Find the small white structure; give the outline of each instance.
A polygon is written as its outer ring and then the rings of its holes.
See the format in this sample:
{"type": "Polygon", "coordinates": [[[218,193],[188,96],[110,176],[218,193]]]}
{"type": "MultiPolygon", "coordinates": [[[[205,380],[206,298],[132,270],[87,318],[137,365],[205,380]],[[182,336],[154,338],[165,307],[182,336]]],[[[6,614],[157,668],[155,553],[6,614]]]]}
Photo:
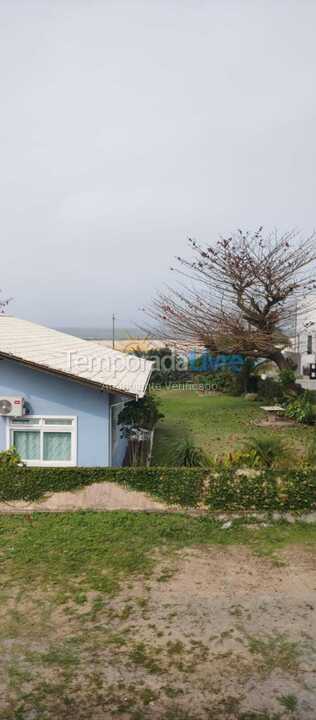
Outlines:
{"type": "Polygon", "coordinates": [[[297,375],[298,373],[298,381],[305,389],[316,390],[316,379],[310,379],[310,366],[316,364],[316,297],[312,297],[310,303],[306,307],[306,313],[298,315],[296,322],[296,332],[292,342],[292,350],[297,354],[298,362],[297,375]]]}

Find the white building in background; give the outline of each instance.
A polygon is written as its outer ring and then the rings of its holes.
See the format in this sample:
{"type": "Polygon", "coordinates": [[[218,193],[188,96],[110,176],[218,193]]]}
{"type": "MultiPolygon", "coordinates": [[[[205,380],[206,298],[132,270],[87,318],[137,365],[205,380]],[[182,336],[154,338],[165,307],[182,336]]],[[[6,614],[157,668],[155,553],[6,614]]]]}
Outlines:
{"type": "Polygon", "coordinates": [[[295,335],[292,342],[292,350],[295,352],[297,361],[297,372],[299,377],[299,381],[302,386],[307,389],[316,390],[316,379],[310,379],[310,366],[316,364],[316,297],[309,303],[310,309],[307,309],[303,314],[298,314],[295,324],[295,335]]]}

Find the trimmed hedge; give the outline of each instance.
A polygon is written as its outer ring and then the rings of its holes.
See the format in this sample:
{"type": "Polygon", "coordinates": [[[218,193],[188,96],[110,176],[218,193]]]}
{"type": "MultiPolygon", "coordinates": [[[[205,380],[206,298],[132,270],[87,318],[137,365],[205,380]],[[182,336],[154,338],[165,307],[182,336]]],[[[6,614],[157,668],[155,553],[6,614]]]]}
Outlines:
{"type": "Polygon", "coordinates": [[[316,508],[316,468],[288,470],[279,470],[265,469],[261,471],[257,471],[255,476],[246,471],[226,470],[214,474],[210,480],[205,503],[212,510],[222,510],[237,511],[241,510],[254,511],[310,511],[316,508]]]}
{"type": "Polygon", "coordinates": [[[95,482],[112,481],[129,488],[146,492],[168,503],[187,507],[206,506],[212,511],[295,511],[310,511],[316,508],[316,468],[292,470],[278,470],[244,471],[219,466],[216,470],[177,467],[95,468],[76,467],[72,468],[34,468],[5,466],[0,469],[0,501],[24,500],[29,501],[39,500],[46,492],[75,490],[89,485],[95,482]]]}
{"type": "Polygon", "coordinates": [[[106,468],[96,467],[92,468],[80,467],[64,468],[37,468],[12,466],[0,468],[0,501],[20,500],[33,501],[42,497],[46,492],[69,491],[82,488],[95,482],[112,481],[133,489],[147,492],[171,504],[195,507],[199,502],[203,494],[203,486],[205,474],[205,470],[194,468],[144,467],[106,468]]]}

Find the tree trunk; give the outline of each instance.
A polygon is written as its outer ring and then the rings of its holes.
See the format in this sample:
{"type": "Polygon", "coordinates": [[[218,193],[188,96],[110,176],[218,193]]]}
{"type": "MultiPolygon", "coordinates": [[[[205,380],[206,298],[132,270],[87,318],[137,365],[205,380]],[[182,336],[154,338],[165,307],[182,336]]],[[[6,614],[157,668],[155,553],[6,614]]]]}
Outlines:
{"type": "Polygon", "coordinates": [[[283,353],[280,351],[274,351],[276,352],[272,352],[267,358],[275,362],[279,369],[279,370],[288,369],[293,369],[293,366],[290,358],[285,357],[283,353]]]}

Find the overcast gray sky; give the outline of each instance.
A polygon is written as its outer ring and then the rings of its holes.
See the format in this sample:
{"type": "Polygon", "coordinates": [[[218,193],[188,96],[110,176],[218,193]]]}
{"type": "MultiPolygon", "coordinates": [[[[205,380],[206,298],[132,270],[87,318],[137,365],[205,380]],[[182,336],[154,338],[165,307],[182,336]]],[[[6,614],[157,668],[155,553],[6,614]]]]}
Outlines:
{"type": "Polygon", "coordinates": [[[208,243],[238,227],[253,229],[262,224],[266,229],[300,227],[306,234],[316,227],[316,41],[316,0],[149,0],[124,2],[120,0],[0,0],[0,177],[1,267],[0,284],[4,294],[15,298],[9,310],[14,314],[51,325],[109,325],[112,311],[116,311],[121,325],[141,320],[138,310],[169,277],[168,269],[175,255],[185,252],[187,235],[208,243]]]}

